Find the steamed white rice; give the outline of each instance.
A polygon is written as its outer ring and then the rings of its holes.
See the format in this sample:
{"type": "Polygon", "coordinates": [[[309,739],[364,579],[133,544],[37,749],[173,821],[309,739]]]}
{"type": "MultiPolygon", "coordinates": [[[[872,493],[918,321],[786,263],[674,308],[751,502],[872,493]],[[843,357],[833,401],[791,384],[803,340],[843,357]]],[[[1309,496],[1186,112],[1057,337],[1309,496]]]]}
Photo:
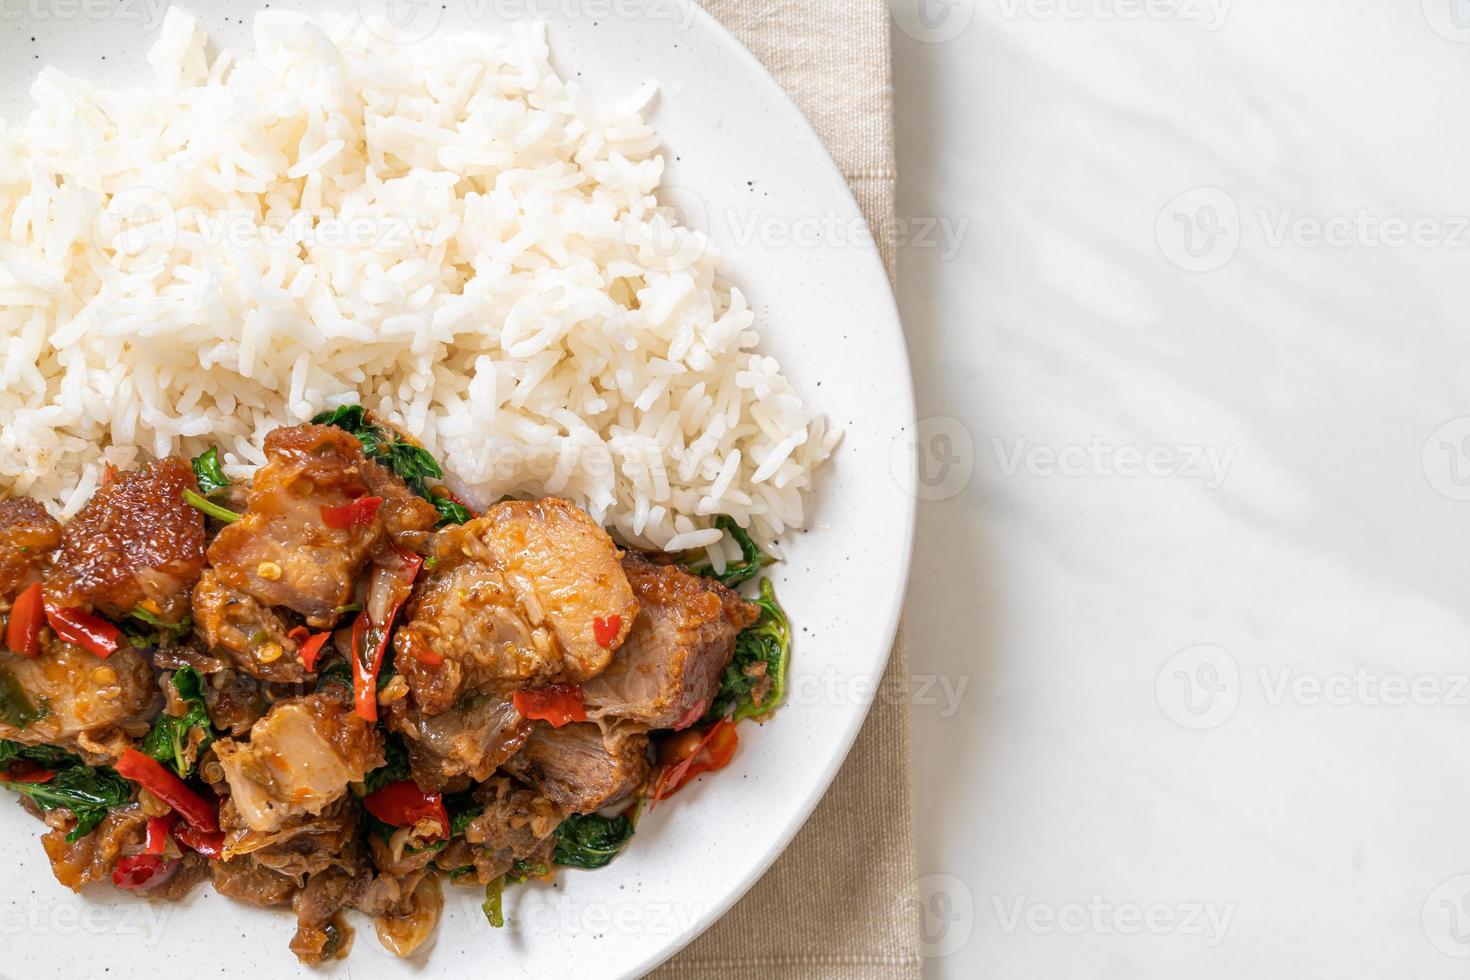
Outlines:
{"type": "Polygon", "coordinates": [[[30,89],[36,108],[21,125],[0,123],[0,493],[35,496],[62,516],[76,511],[98,484],[104,460],[125,468],[145,458],[221,446],[227,470],[240,477],[260,462],[264,434],[339,404],[360,401],[418,438],[445,464],[453,487],[479,506],[510,493],[557,494],[575,501],[636,545],[721,549],[711,515],[730,514],[765,541],[805,520],[803,496],[837,437],[800,399],[770,356],[762,356],[745,297],[720,281],[720,258],[703,233],[679,227],[654,199],[664,169],[657,135],[640,115],[654,88],[613,105],[556,76],[541,29],[396,44],[384,23],[319,22],[270,11],[255,18],[253,55],[212,54],[191,16],[171,10],[149,58],[149,87],[105,90],[46,67],[30,89]]]}

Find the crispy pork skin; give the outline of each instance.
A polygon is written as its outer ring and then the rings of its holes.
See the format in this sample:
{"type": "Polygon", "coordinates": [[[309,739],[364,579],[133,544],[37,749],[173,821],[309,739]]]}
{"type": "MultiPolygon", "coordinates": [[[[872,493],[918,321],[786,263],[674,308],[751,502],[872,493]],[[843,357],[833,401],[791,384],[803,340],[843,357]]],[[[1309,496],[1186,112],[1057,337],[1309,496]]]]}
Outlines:
{"type": "Polygon", "coordinates": [[[34,707],[46,706],[40,717],[21,728],[0,722],[0,737],[30,745],[51,744],[72,750],[94,765],[110,762],[130,746],[130,740],[146,734],[164,701],[145,657],[125,643],[104,661],[76,646],[53,639],[43,644],[40,655],[33,659],[0,651],[0,671],[10,675],[34,707]]]}
{"type": "Polygon", "coordinates": [[[62,527],[38,502],[27,498],[0,501],[0,603],[9,603],[26,587],[39,580],[47,560],[62,539],[62,527]]]}
{"type": "Polygon", "coordinates": [[[64,527],[60,547],[45,582],[47,597],[58,605],[95,609],[112,618],[127,617],[138,605],[168,622],[177,622],[188,612],[189,591],[205,565],[205,529],[202,514],[184,502],[183,492],[198,489],[190,462],[171,456],[136,471],[114,475],[64,527]]]}
{"type": "Polygon", "coordinates": [[[263,443],[268,462],[257,470],[247,498],[249,507],[241,519],[222,529],[209,548],[208,557],[225,587],[253,596],[266,606],[282,606],[301,614],[314,629],[330,627],[339,619],[341,608],[351,603],[355,584],[375,548],[394,542],[412,543],[436,524],[437,514],[432,505],[412,493],[394,474],[367,459],[356,436],[333,426],[305,425],[273,430],[263,443]],[[372,518],[346,526],[330,526],[324,513],[369,496],[383,499],[372,518]]]}
{"type": "Polygon", "coordinates": [[[227,738],[215,743],[214,750],[230,786],[233,803],[244,825],[255,832],[277,831],[303,815],[319,815],[346,792],[349,783],[361,780],[367,772],[383,764],[383,739],[377,728],[354,713],[350,705],[326,692],[278,701],[269,712],[252,726],[248,743],[227,738]]]}
{"type": "Polygon", "coordinates": [[[508,501],[495,505],[482,517],[437,535],[436,566],[416,595],[400,652],[410,652],[412,644],[422,643],[444,663],[430,666],[411,655],[398,658],[419,709],[430,714],[448,710],[466,690],[488,688],[502,691],[531,684],[583,681],[601,672],[632,626],[638,608],[612,539],[581,510],[563,500],[548,498],[532,502],[508,501]]]}

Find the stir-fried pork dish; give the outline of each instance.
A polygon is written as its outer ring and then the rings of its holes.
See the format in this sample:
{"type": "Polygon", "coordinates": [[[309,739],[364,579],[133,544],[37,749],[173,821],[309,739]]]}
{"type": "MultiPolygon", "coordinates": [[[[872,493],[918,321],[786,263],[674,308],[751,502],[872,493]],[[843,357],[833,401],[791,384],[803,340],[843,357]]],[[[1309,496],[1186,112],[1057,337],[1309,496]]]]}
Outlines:
{"type": "Polygon", "coordinates": [[[561,499],[503,500],[477,516],[438,483],[443,474],[428,454],[352,406],[267,435],[263,463],[245,483],[226,480],[214,450],[194,460],[166,458],[108,478],[64,526],[29,498],[0,500],[0,741],[0,778],[46,826],[42,842],[58,881],[75,890],[95,883],[173,901],[206,879],[226,898],[293,911],[299,924],[290,948],[306,964],[342,957],[352,942],[344,911],[364,912],[389,950],[408,956],[434,931],[442,904],[441,880],[484,889],[486,917],[499,926],[505,885],[550,877],[558,867],[599,868],[613,859],[631,837],[640,808],[729,763],[737,744],[736,721],[770,714],[782,699],[790,635],[767,580],[753,602],[736,593],[768,560],[731,521],[720,519],[742,548],[743,560],[719,569],[622,548],[586,513],[561,499]]]}

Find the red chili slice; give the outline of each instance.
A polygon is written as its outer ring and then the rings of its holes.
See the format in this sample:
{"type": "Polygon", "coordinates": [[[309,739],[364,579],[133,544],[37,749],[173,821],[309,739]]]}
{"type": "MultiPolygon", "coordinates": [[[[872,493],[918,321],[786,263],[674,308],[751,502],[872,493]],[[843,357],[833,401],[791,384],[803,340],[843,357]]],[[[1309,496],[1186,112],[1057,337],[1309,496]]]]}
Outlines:
{"type": "Polygon", "coordinates": [[[611,647],[618,638],[622,623],[620,614],[613,614],[604,618],[600,617],[593,620],[593,627],[594,637],[598,645],[606,649],[611,647]]]}
{"type": "Polygon", "coordinates": [[[39,652],[40,631],[45,621],[45,613],[41,583],[32,583],[17,597],[11,611],[6,630],[6,646],[15,654],[34,658],[39,652]]]}
{"type": "MultiPolygon", "coordinates": [[[[724,768],[732,760],[738,745],[738,737],[734,721],[722,719],[708,729],[693,751],[677,763],[670,762],[663,767],[658,777],[652,799],[651,810],[662,800],[667,798],[700,775],[724,768]]],[[[690,732],[674,738],[688,743],[690,732]]],[[[684,746],[676,744],[675,751],[682,755],[684,746]]]]}
{"type": "Polygon", "coordinates": [[[367,610],[360,612],[352,627],[352,664],[355,710],[360,717],[373,722],[377,722],[377,679],[382,666],[395,619],[411,591],[412,585],[423,565],[423,556],[398,548],[397,553],[402,565],[400,572],[404,588],[382,624],[373,624],[367,610]]]}
{"type": "Polygon", "coordinates": [[[118,627],[95,615],[74,607],[59,607],[48,602],[44,604],[45,616],[52,629],[63,641],[79,646],[104,659],[118,649],[121,632],[118,627]]]}
{"type": "Polygon", "coordinates": [[[303,666],[309,671],[315,671],[317,661],[325,644],[330,638],[330,632],[322,632],[309,637],[301,646],[299,652],[303,666]]]}
{"type": "Polygon", "coordinates": [[[512,694],[513,705],[523,717],[533,720],[545,720],[556,729],[574,721],[586,721],[583,690],[579,685],[559,684],[535,689],[517,691],[512,694]]]}
{"type": "Polygon", "coordinates": [[[215,807],[191,789],[180,779],[154,759],[134,749],[126,749],[114,767],[120,775],[142,786],[176,811],[191,825],[198,829],[211,833],[219,831],[218,819],[215,807]]]}
{"type": "Polygon", "coordinates": [[[330,528],[342,530],[371,523],[384,499],[376,496],[362,496],[342,506],[322,506],[320,510],[323,521],[330,528]]]}
{"type": "Polygon", "coordinates": [[[402,629],[399,634],[401,642],[400,650],[427,666],[434,667],[441,666],[444,661],[443,655],[437,652],[416,632],[410,629],[402,629]]]}
{"type": "Polygon", "coordinates": [[[118,859],[112,878],[115,887],[126,890],[143,890],[161,882],[171,875],[178,862],[166,861],[156,854],[142,853],[118,859]]]}
{"type": "Polygon", "coordinates": [[[50,781],[56,776],[54,772],[27,760],[21,760],[12,764],[8,770],[0,774],[0,782],[43,784],[50,781]]]}
{"type": "Polygon", "coordinates": [[[165,853],[166,844],[173,826],[178,822],[178,815],[175,811],[161,816],[151,818],[147,821],[145,835],[145,853],[155,855],[161,855],[165,853]]]}
{"type": "Polygon", "coordinates": [[[172,828],[172,835],[177,842],[212,860],[219,860],[222,856],[225,835],[221,830],[212,833],[199,830],[186,823],[179,822],[172,828]]]}
{"type": "Polygon", "coordinates": [[[424,792],[413,780],[404,780],[389,784],[365,797],[363,803],[368,812],[378,819],[393,826],[411,827],[424,820],[436,822],[440,829],[439,836],[447,836],[450,826],[450,822],[440,794],[424,792]]]}

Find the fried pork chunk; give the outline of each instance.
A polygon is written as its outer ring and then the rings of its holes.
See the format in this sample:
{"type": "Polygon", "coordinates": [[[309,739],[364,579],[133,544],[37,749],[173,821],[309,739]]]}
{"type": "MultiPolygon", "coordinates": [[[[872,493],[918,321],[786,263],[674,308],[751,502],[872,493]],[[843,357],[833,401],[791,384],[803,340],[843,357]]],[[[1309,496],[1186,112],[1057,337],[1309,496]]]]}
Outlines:
{"type": "Polygon", "coordinates": [[[47,558],[60,543],[62,535],[61,525],[49,515],[41,504],[28,498],[0,501],[0,604],[11,602],[26,587],[39,580],[47,558]]]}
{"type": "Polygon", "coordinates": [[[244,856],[226,860],[209,861],[214,888],[222,895],[233,900],[261,907],[273,907],[290,903],[298,890],[296,879],[256,863],[251,857],[244,856]]]}
{"type": "Polygon", "coordinates": [[[224,738],[213,746],[230,788],[232,802],[244,826],[258,832],[278,831],[303,815],[318,816],[345,793],[349,783],[361,780],[367,772],[384,764],[383,739],[376,726],[355,714],[350,705],[327,692],[279,701],[252,727],[248,743],[224,738]]]}
{"type": "Polygon", "coordinates": [[[189,590],[204,566],[204,517],[182,500],[184,492],[198,490],[190,462],[171,456],[133,472],[119,473],[102,486],[63,530],[60,547],[45,582],[48,598],[60,605],[95,609],[113,618],[124,618],[140,605],[165,621],[177,622],[188,612],[189,590]]]}
{"type": "Polygon", "coordinates": [[[717,581],[692,574],[675,565],[659,565],[632,551],[623,557],[622,566],[636,595],[640,611],[626,641],[601,675],[583,684],[584,700],[591,717],[605,716],[633,721],[652,729],[684,728],[704,715],[719,687],[721,675],[733,655],[737,634],[757,620],[760,610],[717,581]]]}
{"type": "Polygon", "coordinates": [[[273,610],[246,593],[237,591],[223,584],[214,569],[206,569],[193,592],[192,607],[195,627],[214,655],[228,658],[237,669],[258,679],[283,683],[301,683],[313,675],[300,663],[298,642],[289,636],[289,627],[273,610]]]}
{"type": "Polygon", "coordinates": [[[107,764],[129,746],[129,740],[146,734],[163,701],[148,663],[140,653],[125,643],[104,661],[78,647],[52,639],[34,659],[0,652],[0,672],[14,682],[32,707],[48,709],[22,728],[0,722],[0,737],[29,745],[53,744],[77,753],[91,764],[107,764]]]}
{"type": "Polygon", "coordinates": [[[390,710],[387,719],[389,726],[404,737],[413,778],[423,788],[436,791],[464,781],[465,777],[478,781],[486,779],[502,764],[519,750],[530,734],[532,725],[503,697],[488,693],[470,694],[448,711],[435,715],[426,715],[417,709],[405,708],[401,702],[390,710]]]}
{"type": "Polygon", "coordinates": [[[337,622],[341,607],[351,604],[355,585],[374,549],[394,543],[415,544],[439,519],[433,506],[410,491],[392,472],[367,459],[357,438],[333,426],[304,425],[277,429],[268,435],[263,446],[268,461],[256,471],[244,517],[222,529],[209,548],[208,558],[224,587],[252,596],[265,606],[283,606],[302,615],[313,628],[327,628],[337,622]],[[371,517],[359,523],[344,515],[329,523],[329,515],[366,496],[383,501],[371,517]]]}
{"type": "Polygon", "coordinates": [[[138,804],[133,803],[110,810],[94,830],[75,841],[67,841],[68,828],[62,825],[54,826],[42,837],[42,844],[58,882],[76,892],[87,884],[109,882],[118,860],[127,851],[136,851],[142,844],[147,818],[138,804]]]}
{"type": "Polygon", "coordinates": [[[555,830],[564,818],[564,813],[544,796],[504,776],[498,776],[483,783],[475,792],[475,799],[483,808],[481,814],[469,822],[464,833],[464,840],[471,850],[472,861],[482,884],[511,870],[516,860],[549,865],[555,830]]]}
{"type": "Polygon", "coordinates": [[[437,535],[436,567],[414,596],[408,628],[400,632],[398,662],[420,710],[429,714],[447,711],[466,690],[493,689],[502,691],[531,684],[583,681],[600,673],[632,627],[638,608],[612,539],[584,512],[564,500],[547,498],[533,502],[507,501],[494,506],[482,517],[437,535]],[[415,645],[423,643],[442,664],[428,666],[412,653],[415,645]]]}
{"type": "Polygon", "coordinates": [[[287,820],[276,830],[265,832],[249,829],[232,799],[226,799],[220,807],[220,825],[225,834],[223,855],[228,859],[248,854],[257,865],[295,877],[322,872],[330,867],[356,863],[357,845],[358,811],[354,801],[344,796],[326,807],[320,815],[303,815],[287,820]]]}
{"type": "Polygon", "coordinates": [[[566,812],[587,813],[624,801],[641,785],[650,770],[647,757],[648,741],[646,734],[629,726],[610,726],[606,730],[596,722],[572,723],[557,729],[538,721],[523,749],[504,764],[503,769],[535,788],[552,803],[566,812]]]}

